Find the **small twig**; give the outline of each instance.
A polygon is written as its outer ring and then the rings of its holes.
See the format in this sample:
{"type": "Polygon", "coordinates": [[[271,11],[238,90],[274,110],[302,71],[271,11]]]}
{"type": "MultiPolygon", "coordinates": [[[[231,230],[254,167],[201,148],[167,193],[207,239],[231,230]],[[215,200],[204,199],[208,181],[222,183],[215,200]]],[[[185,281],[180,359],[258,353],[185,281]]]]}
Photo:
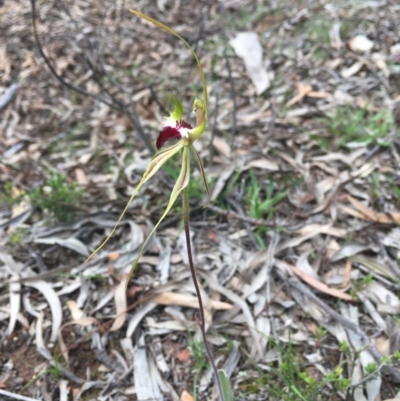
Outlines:
{"type": "Polygon", "coordinates": [[[236,94],[234,82],[232,75],[231,66],[230,67],[229,57],[225,54],[226,63],[226,67],[228,72],[228,77],[230,85],[230,88],[231,98],[233,102],[232,119],[231,143],[230,145],[233,146],[236,135],[237,127],[237,116],[236,118],[237,111],[236,94]]]}
{"type": "MultiPolygon", "coordinates": [[[[257,250],[260,250],[261,248],[260,244],[258,243],[251,226],[248,222],[244,222],[244,225],[250,239],[253,244],[257,250]]],[[[242,206],[241,208],[240,200],[237,202],[231,198],[229,198],[228,201],[229,204],[236,209],[239,216],[244,216],[244,212],[242,206]]]]}
{"type": "Polygon", "coordinates": [[[354,390],[358,387],[367,382],[376,376],[385,366],[385,365],[381,364],[377,369],[366,376],[356,384],[350,385],[349,389],[352,391],[352,395],[354,396],[354,390]]]}
{"type": "Polygon", "coordinates": [[[209,144],[209,156],[208,165],[212,167],[213,161],[213,157],[214,153],[213,142],[215,135],[216,131],[217,121],[219,110],[219,91],[217,88],[216,93],[216,104],[215,108],[214,115],[213,123],[211,131],[211,138],[209,144]]]}
{"type": "Polygon", "coordinates": [[[271,116],[271,117],[266,135],[265,135],[263,143],[263,147],[265,147],[274,130],[275,126],[276,114],[276,109],[272,98],[270,98],[271,116]]]}
{"type": "Polygon", "coordinates": [[[361,59],[365,66],[374,77],[378,79],[383,86],[384,89],[388,97],[391,97],[392,91],[389,84],[386,79],[380,76],[374,69],[370,62],[360,57],[359,59],[361,59]]]}
{"type": "MultiPolygon", "coordinates": [[[[145,134],[140,122],[135,108],[131,105],[136,115],[132,116],[129,112],[125,104],[117,99],[112,95],[98,78],[96,81],[102,89],[111,99],[111,101],[88,91],[78,86],[72,84],[67,81],[60,75],[57,72],[44,52],[37,30],[36,19],[36,11],[35,4],[36,0],[30,0],[31,4],[32,14],[33,35],[40,54],[51,73],[60,83],[69,89],[74,91],[84,96],[90,97],[108,106],[113,109],[125,114],[136,129],[139,135],[150,152],[154,152],[154,148],[145,134]]],[[[92,70],[95,76],[98,71],[92,64],[89,59],[85,57],[86,62],[92,70]]],[[[105,72],[104,67],[101,71],[105,72]]]]}
{"type": "Polygon", "coordinates": [[[37,401],[37,400],[32,398],[23,396],[18,394],[16,394],[3,390],[0,389],[0,395],[1,395],[18,400],[25,401],[37,401]]]}
{"type": "Polygon", "coordinates": [[[161,111],[165,114],[167,114],[169,113],[167,109],[165,107],[160,101],[154,89],[152,84],[150,84],[149,83],[148,88],[150,91],[152,98],[156,103],[161,111]]]}
{"type": "Polygon", "coordinates": [[[109,356],[109,354],[103,349],[95,349],[95,354],[98,361],[117,373],[118,375],[122,375],[125,371],[125,369],[121,365],[118,360],[116,360],[109,356]]]}
{"type": "Polygon", "coordinates": [[[197,278],[192,256],[190,235],[189,218],[189,203],[188,188],[186,187],[183,191],[183,206],[184,228],[186,238],[187,250],[190,271],[191,273],[199,305],[199,309],[198,318],[196,315],[196,320],[199,326],[203,339],[204,345],[208,359],[211,365],[218,388],[219,392],[219,397],[221,401],[224,401],[222,385],[219,377],[217,367],[216,367],[212,352],[209,346],[206,336],[204,308],[201,295],[199,284],[197,278]]]}
{"type": "Polygon", "coordinates": [[[115,109],[115,105],[108,101],[93,93],[89,92],[82,88],[74,85],[64,80],[64,78],[58,74],[54,68],[45,54],[37,32],[36,19],[36,10],[35,6],[36,0],[31,0],[32,14],[32,20],[33,32],[34,36],[39,52],[45,63],[54,77],[63,85],[72,90],[82,95],[91,97],[98,101],[103,103],[110,107],[115,109]]]}
{"type": "Polygon", "coordinates": [[[242,221],[253,225],[260,226],[270,227],[273,228],[277,225],[266,220],[260,219],[258,219],[239,214],[229,210],[225,210],[212,204],[208,204],[207,208],[219,214],[228,218],[230,218],[242,221]]]}

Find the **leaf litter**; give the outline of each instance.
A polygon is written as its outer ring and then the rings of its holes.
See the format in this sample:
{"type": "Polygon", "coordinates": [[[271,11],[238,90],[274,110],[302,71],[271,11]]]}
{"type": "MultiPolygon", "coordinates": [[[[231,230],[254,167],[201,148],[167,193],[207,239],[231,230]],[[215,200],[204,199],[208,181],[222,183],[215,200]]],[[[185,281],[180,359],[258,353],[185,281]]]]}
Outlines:
{"type": "MultiPolygon", "coordinates": [[[[262,381],[261,370],[271,375],[285,366],[277,345],[293,343],[303,375],[313,367],[323,381],[346,359],[343,372],[351,381],[347,394],[357,399],[373,400],[398,397],[400,374],[395,363],[397,325],[387,323],[400,313],[398,293],[400,201],[398,105],[400,101],[398,18],[400,10],[396,2],[359,4],[298,2],[292,7],[248,1],[249,16],[234,2],[190,3],[162,1],[152,4],[137,2],[134,7],[169,24],[197,47],[208,76],[211,112],[210,129],[196,149],[207,162],[206,172],[212,182],[212,205],[203,211],[204,194],[193,193],[192,231],[196,262],[206,304],[209,335],[219,367],[224,367],[238,397],[245,399],[275,399],[271,387],[262,381]],[[263,209],[262,205],[286,191],[279,202],[263,209]],[[244,50],[258,52],[252,66],[244,50]],[[364,111],[362,119],[344,119],[364,111]],[[378,130],[389,120],[388,131],[378,130]],[[381,352],[378,340],[390,351],[381,352]],[[249,390],[255,379],[260,385],[249,390]],[[368,373],[375,363],[376,374],[368,373]],[[378,123],[364,123],[367,117],[378,123]]],[[[152,154],[140,139],[138,126],[127,115],[88,97],[68,91],[50,76],[37,50],[25,41],[32,23],[27,2],[2,6],[0,16],[5,45],[0,47],[0,103],[2,107],[0,117],[0,248],[1,262],[0,327],[1,334],[0,390],[35,398],[58,392],[60,400],[72,393],[76,399],[194,399],[194,377],[198,371],[199,399],[215,399],[208,369],[195,370],[199,358],[189,340],[198,341],[195,298],[180,241],[179,214],[166,221],[148,246],[138,272],[124,292],[126,276],[146,235],[159,215],[172,179],[164,171],[130,207],[113,240],[87,265],[84,260],[108,235],[152,154]],[[60,223],[49,210],[33,209],[30,196],[38,188],[44,188],[55,173],[62,173],[85,194],[73,206],[74,220],[60,223]],[[190,349],[189,358],[173,358],[183,349],[190,349]],[[26,360],[17,356],[27,346],[26,360]],[[42,366],[41,374],[31,367],[42,366]]],[[[56,3],[37,1],[39,34],[50,59],[64,78],[96,94],[104,90],[82,59],[93,57],[104,75],[104,83],[117,98],[134,105],[149,140],[155,140],[167,94],[179,91],[188,101],[193,95],[195,78],[186,51],[171,38],[141,22],[133,24],[123,3],[64,1],[65,13],[54,13],[56,3]],[[90,54],[87,40],[100,50],[90,54]]],[[[318,399],[345,399],[346,393],[327,383],[318,399]]],[[[283,382],[281,398],[290,397],[290,386],[283,382]]]]}

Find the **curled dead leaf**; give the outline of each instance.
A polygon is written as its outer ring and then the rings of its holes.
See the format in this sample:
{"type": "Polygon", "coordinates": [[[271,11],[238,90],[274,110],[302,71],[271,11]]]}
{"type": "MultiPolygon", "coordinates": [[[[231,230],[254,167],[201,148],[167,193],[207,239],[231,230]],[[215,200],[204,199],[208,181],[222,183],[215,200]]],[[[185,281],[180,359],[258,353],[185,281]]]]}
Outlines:
{"type": "Polygon", "coordinates": [[[110,330],[111,331],[117,331],[122,327],[125,322],[126,318],[127,305],[126,290],[126,282],[127,278],[124,278],[115,288],[114,293],[114,297],[116,309],[116,317],[110,330]]]}
{"type": "Polygon", "coordinates": [[[332,296],[349,301],[354,301],[352,296],[340,290],[328,287],[327,285],[316,279],[310,276],[306,273],[299,269],[293,265],[289,265],[292,269],[302,280],[318,290],[332,296]]]}
{"type": "Polygon", "coordinates": [[[358,35],[350,39],[349,43],[348,43],[351,50],[355,52],[362,53],[370,51],[374,45],[374,43],[365,36],[363,35],[358,35]]]}
{"type": "Polygon", "coordinates": [[[194,399],[192,395],[185,390],[184,390],[181,395],[180,400],[183,401],[193,401],[194,399]]]}
{"type": "Polygon", "coordinates": [[[191,355],[190,350],[188,348],[184,348],[186,349],[181,350],[177,356],[177,359],[182,363],[184,363],[188,361],[191,355]]]}

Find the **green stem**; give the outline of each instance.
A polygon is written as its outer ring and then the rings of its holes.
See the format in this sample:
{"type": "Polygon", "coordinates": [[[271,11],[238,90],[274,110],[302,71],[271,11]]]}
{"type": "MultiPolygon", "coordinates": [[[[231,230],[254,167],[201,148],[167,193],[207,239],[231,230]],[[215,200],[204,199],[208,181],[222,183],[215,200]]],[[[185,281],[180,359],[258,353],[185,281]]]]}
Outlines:
{"type": "Polygon", "coordinates": [[[184,229],[186,238],[187,250],[189,265],[199,305],[199,315],[196,319],[200,329],[203,339],[203,341],[207,356],[213,371],[215,380],[217,384],[219,393],[219,397],[220,401],[225,401],[224,399],[222,387],[217,368],[214,360],[213,355],[206,338],[205,317],[203,303],[201,295],[200,288],[197,278],[196,273],[194,266],[191,247],[189,220],[189,203],[188,188],[186,187],[183,191],[183,211],[184,229]]]}

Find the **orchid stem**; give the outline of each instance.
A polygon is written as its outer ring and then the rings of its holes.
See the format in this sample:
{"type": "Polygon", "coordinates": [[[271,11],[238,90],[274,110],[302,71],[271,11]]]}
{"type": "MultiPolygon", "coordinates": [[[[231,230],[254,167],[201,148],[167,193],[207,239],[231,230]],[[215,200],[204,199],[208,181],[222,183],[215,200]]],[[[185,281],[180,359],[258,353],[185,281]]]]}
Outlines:
{"type": "Polygon", "coordinates": [[[199,313],[197,318],[196,316],[196,320],[199,326],[202,336],[205,349],[207,356],[212,368],[216,383],[217,383],[219,394],[219,400],[224,401],[222,386],[212,352],[207,341],[206,337],[205,316],[202,298],[201,296],[200,287],[198,282],[194,265],[193,260],[191,246],[189,219],[189,203],[188,188],[186,187],[183,191],[183,209],[184,229],[186,238],[187,250],[189,265],[192,278],[194,284],[197,297],[199,305],[199,313]]]}

